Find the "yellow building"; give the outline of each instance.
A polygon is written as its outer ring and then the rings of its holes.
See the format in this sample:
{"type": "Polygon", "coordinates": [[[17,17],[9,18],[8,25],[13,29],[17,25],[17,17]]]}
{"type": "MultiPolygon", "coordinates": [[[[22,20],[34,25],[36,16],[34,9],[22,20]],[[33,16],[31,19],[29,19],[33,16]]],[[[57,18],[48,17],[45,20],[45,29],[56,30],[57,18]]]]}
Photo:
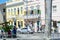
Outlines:
{"type": "MultiPolygon", "coordinates": [[[[22,28],[27,27],[29,25],[30,28],[33,28],[34,26],[34,30],[37,29],[37,27],[41,27],[40,23],[41,19],[40,21],[41,14],[40,7],[40,2],[38,1],[33,1],[29,0],[29,1],[24,0],[26,1],[20,0],[9,0],[9,2],[6,2],[6,16],[7,22],[10,22],[10,25],[16,25],[17,28],[20,28],[18,27],[22,28]]],[[[38,30],[36,30],[36,31],[37,31],[38,30]]]]}
{"type": "Polygon", "coordinates": [[[24,11],[22,11],[24,8],[23,9],[24,5],[23,1],[17,0],[8,0],[10,1],[6,2],[6,16],[7,22],[10,22],[10,25],[16,25],[17,28],[21,26],[23,29],[24,27],[24,19],[22,18],[24,14],[24,11]]]}

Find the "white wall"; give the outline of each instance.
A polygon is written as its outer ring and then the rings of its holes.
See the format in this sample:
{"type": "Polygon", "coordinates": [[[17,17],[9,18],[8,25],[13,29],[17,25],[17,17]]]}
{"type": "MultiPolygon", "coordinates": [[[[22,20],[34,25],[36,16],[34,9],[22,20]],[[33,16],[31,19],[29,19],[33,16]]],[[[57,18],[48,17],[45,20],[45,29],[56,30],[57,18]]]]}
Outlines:
{"type": "Polygon", "coordinates": [[[41,17],[42,25],[46,24],[45,23],[45,0],[40,0],[40,5],[41,13],[41,17]]]}
{"type": "Polygon", "coordinates": [[[54,12],[52,7],[52,19],[58,21],[60,21],[60,0],[54,0],[52,4],[52,6],[56,5],[56,11],[54,12]]]}

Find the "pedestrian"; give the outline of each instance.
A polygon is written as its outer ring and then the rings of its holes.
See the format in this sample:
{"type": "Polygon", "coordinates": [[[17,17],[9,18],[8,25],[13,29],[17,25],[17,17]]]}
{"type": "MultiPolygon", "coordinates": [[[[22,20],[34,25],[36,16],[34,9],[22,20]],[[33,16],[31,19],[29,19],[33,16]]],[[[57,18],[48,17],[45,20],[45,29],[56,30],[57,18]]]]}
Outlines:
{"type": "Polygon", "coordinates": [[[4,36],[4,32],[2,28],[1,33],[1,38],[5,37],[4,36]]]}
{"type": "Polygon", "coordinates": [[[42,33],[42,26],[40,29],[42,33]]]}
{"type": "Polygon", "coordinates": [[[16,28],[14,25],[13,32],[13,38],[16,38],[16,31],[17,33],[16,28]]]}
{"type": "Polygon", "coordinates": [[[8,33],[8,38],[11,38],[11,30],[9,30],[8,33]]]}
{"type": "Polygon", "coordinates": [[[37,33],[39,30],[39,26],[37,26],[37,33]]]}

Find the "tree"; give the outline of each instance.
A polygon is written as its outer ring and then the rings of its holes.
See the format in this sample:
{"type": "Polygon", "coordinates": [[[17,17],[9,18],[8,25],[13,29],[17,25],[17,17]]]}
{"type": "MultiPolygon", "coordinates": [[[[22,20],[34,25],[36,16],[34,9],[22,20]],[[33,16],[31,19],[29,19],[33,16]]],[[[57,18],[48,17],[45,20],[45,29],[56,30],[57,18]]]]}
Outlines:
{"type": "Polygon", "coordinates": [[[8,25],[9,22],[5,22],[4,24],[3,22],[3,28],[5,32],[7,32],[14,27],[12,25],[8,25]]]}

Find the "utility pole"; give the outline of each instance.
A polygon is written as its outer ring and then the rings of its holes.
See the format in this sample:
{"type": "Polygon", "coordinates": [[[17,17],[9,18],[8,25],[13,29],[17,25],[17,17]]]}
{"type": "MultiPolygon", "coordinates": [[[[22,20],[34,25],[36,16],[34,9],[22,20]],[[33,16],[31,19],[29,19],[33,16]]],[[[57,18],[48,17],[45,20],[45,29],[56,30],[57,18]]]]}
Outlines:
{"type": "Polygon", "coordinates": [[[45,0],[45,25],[46,23],[45,30],[45,36],[47,39],[45,40],[50,40],[48,39],[51,35],[51,27],[52,15],[52,0],[45,0]]]}

